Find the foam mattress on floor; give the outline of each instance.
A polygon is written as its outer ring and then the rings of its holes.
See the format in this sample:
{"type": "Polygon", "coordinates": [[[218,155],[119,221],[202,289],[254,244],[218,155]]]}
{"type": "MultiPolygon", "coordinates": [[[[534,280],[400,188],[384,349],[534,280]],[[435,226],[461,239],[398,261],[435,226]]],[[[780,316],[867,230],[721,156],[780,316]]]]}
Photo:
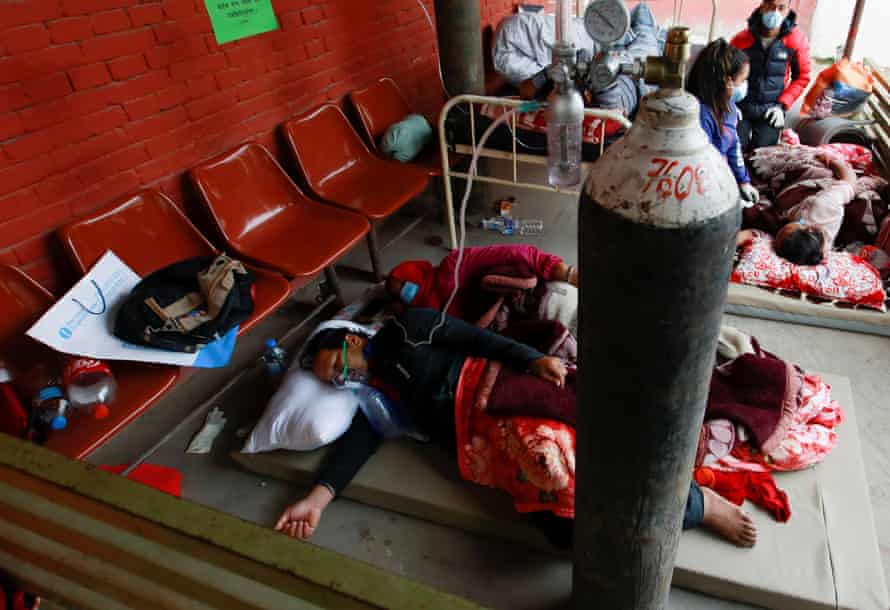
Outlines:
{"type": "Polygon", "coordinates": [[[830,303],[819,303],[775,293],[759,287],[731,283],[728,291],[726,311],[733,314],[837,329],[886,336],[890,336],[890,313],[864,308],[840,307],[830,303]]]}
{"type": "MultiPolygon", "coordinates": [[[[673,576],[673,584],[717,597],[778,610],[887,610],[890,605],[884,581],[849,380],[843,377],[822,375],[845,410],[846,420],[839,429],[839,444],[823,463],[807,471],[777,474],[777,484],[788,493],[793,516],[787,524],[776,523],[766,513],[753,506],[746,507],[759,528],[758,545],[753,549],[738,549],[701,530],[684,532],[673,576]]],[[[542,536],[514,511],[506,494],[460,481],[453,459],[435,447],[405,441],[386,443],[358,475],[343,495],[349,499],[488,536],[496,536],[536,545],[546,544],[542,536]]],[[[251,455],[236,453],[232,456],[243,466],[266,476],[309,483],[324,454],[323,450],[310,453],[278,452],[251,455]]]]}

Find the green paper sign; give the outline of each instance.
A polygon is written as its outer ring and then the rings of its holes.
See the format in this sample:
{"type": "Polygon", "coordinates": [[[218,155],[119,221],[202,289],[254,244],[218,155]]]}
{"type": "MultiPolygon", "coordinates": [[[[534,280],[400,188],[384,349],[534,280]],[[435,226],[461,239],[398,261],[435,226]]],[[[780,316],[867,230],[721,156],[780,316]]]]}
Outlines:
{"type": "Polygon", "coordinates": [[[217,43],[221,44],[277,29],[279,26],[271,4],[271,0],[205,0],[205,4],[211,19],[212,25],[217,43]]]}

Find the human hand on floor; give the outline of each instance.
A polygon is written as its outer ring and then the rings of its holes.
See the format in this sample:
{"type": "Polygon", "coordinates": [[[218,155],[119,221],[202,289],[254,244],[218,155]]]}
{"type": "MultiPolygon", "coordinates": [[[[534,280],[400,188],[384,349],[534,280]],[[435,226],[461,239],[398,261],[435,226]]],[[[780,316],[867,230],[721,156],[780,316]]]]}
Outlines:
{"type": "Polygon", "coordinates": [[[310,493],[303,499],[285,509],[276,524],[274,529],[291,537],[306,540],[312,536],[320,521],[323,511],[333,498],[333,494],[326,486],[317,485],[310,493]]]}
{"type": "Polygon", "coordinates": [[[770,126],[776,129],[783,129],[785,125],[785,112],[781,106],[776,105],[769,108],[764,115],[764,119],[768,122],[770,126]]]}
{"type": "Polygon", "coordinates": [[[546,356],[533,361],[530,368],[532,373],[540,378],[553,383],[558,387],[564,387],[567,373],[567,366],[561,359],[551,356],[546,356]]]}

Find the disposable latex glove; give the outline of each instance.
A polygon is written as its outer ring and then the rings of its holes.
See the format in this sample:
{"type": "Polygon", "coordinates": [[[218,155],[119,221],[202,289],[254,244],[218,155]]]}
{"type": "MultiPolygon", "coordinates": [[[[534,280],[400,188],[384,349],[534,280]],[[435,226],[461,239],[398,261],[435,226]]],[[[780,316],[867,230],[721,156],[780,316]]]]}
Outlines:
{"type": "Polygon", "coordinates": [[[739,187],[742,200],[748,204],[744,207],[749,207],[759,202],[760,198],[759,191],[749,183],[745,183],[739,187]]]}
{"type": "Polygon", "coordinates": [[[785,125],[785,113],[781,106],[773,106],[766,111],[764,118],[774,129],[783,129],[785,125]]]}
{"type": "Polygon", "coordinates": [[[224,427],[227,420],[220,409],[214,408],[208,414],[205,420],[205,423],[201,430],[195,435],[187,449],[187,453],[191,453],[204,454],[209,453],[215,439],[224,427]]]}

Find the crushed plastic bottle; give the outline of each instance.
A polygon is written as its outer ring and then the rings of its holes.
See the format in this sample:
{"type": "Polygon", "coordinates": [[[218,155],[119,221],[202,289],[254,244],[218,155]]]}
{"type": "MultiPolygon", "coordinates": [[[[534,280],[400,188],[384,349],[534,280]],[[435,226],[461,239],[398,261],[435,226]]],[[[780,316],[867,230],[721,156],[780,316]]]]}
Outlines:
{"type": "Polygon", "coordinates": [[[108,365],[102,361],[89,358],[71,358],[66,365],[62,377],[66,393],[72,409],[76,409],[97,419],[104,419],[110,414],[109,406],[116,400],[117,385],[112,372],[108,365]]]}
{"type": "Polygon", "coordinates": [[[497,231],[504,235],[514,235],[516,226],[516,221],[511,217],[496,216],[488,218],[482,220],[482,225],[483,229],[497,231]]]}
{"type": "Polygon", "coordinates": [[[287,368],[286,363],[287,357],[287,353],[277,342],[275,338],[268,338],[265,343],[266,348],[262,358],[268,376],[272,379],[278,379],[283,375],[287,368]]]}
{"type": "Polygon", "coordinates": [[[519,221],[519,235],[523,236],[532,235],[539,235],[543,233],[544,228],[544,224],[543,220],[535,219],[525,219],[519,221]]]}

